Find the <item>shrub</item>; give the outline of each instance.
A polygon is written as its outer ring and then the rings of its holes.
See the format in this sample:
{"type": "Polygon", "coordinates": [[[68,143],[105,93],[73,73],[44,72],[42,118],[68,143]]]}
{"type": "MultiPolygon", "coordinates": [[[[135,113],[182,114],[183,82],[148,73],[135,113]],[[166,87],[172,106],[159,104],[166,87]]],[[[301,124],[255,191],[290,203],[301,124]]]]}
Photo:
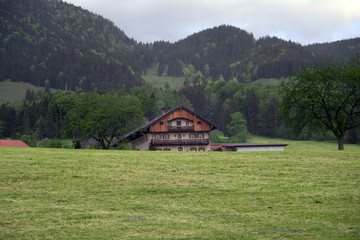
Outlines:
{"type": "Polygon", "coordinates": [[[31,135],[23,135],[20,137],[20,141],[21,140],[31,147],[36,147],[37,145],[37,141],[35,137],[31,135]]]}
{"type": "Polygon", "coordinates": [[[54,139],[50,139],[46,138],[38,142],[38,147],[43,148],[62,148],[73,149],[75,143],[71,140],[54,139]]]}

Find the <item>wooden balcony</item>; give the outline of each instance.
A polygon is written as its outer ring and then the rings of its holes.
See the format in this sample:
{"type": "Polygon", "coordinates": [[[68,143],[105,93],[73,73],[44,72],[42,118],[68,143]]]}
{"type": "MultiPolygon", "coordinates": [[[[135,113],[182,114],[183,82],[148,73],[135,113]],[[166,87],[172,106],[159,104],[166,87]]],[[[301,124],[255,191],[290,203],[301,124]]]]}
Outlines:
{"type": "Polygon", "coordinates": [[[181,132],[190,131],[194,131],[194,126],[168,126],[168,131],[171,132],[181,132]]]}
{"type": "Polygon", "coordinates": [[[169,140],[160,140],[152,139],[151,142],[152,145],[155,146],[173,145],[207,145],[210,143],[209,139],[187,139],[169,140]]]}

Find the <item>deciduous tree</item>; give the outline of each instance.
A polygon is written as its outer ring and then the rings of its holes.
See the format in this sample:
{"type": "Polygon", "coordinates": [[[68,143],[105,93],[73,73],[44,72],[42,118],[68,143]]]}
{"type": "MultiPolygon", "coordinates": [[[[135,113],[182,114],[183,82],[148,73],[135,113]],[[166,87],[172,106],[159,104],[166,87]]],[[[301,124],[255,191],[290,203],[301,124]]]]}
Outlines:
{"type": "Polygon", "coordinates": [[[243,116],[240,112],[236,112],[236,113],[231,114],[231,122],[227,125],[227,129],[229,134],[231,137],[232,142],[246,142],[249,134],[247,130],[246,121],[243,116]]]}
{"type": "Polygon", "coordinates": [[[66,114],[66,122],[63,128],[65,135],[74,134],[79,134],[82,139],[86,140],[91,138],[97,141],[103,149],[109,149],[112,145],[115,138],[119,138],[127,133],[127,132],[143,123],[144,119],[143,115],[144,113],[140,100],[134,96],[128,95],[121,95],[108,93],[104,95],[100,95],[96,93],[82,93],[80,97],[78,105],[66,114]]]}
{"type": "Polygon", "coordinates": [[[325,131],[329,130],[336,136],[338,143],[338,150],[344,150],[344,138],[346,131],[354,128],[360,125],[360,54],[348,60],[344,60],[341,64],[329,63],[309,67],[299,72],[284,86],[282,91],[284,95],[282,106],[282,112],[289,122],[300,129],[306,125],[314,126],[321,130],[325,131]]]}

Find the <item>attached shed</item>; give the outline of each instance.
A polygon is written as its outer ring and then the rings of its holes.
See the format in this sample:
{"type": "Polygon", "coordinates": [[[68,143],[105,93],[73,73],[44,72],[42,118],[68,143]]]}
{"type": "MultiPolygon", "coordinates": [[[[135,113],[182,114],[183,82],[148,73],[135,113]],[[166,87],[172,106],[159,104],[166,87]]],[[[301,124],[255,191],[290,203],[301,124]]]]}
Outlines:
{"type": "Polygon", "coordinates": [[[255,143],[226,143],[224,144],[211,144],[211,149],[214,150],[221,148],[222,151],[239,151],[237,152],[244,151],[283,151],[284,149],[288,144],[267,143],[263,144],[255,143]]]}
{"type": "Polygon", "coordinates": [[[27,144],[20,140],[0,140],[0,147],[30,147],[27,144]]]}

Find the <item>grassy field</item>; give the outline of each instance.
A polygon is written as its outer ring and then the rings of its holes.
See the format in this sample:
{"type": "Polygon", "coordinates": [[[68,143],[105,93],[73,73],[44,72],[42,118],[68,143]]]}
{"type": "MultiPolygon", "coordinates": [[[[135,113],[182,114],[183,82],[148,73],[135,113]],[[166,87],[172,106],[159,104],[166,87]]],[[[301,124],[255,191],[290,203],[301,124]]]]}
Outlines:
{"type": "MultiPolygon", "coordinates": [[[[150,72],[146,75],[141,76],[143,77],[145,81],[150,83],[155,87],[165,89],[165,84],[168,83],[171,90],[172,89],[179,89],[183,86],[185,79],[185,77],[177,77],[163,76],[159,76],[153,71],[148,71],[150,72]]],[[[278,79],[273,78],[269,79],[259,79],[251,83],[254,84],[275,85],[280,85],[282,81],[285,81],[282,79],[278,79]]]]}
{"type": "Polygon", "coordinates": [[[158,76],[155,70],[153,69],[148,69],[148,70],[147,74],[142,76],[145,81],[152,84],[154,87],[159,88],[166,89],[165,85],[168,83],[170,89],[174,90],[175,89],[179,89],[182,87],[185,80],[185,77],[180,77],[162,76],[158,76]]]}
{"type": "Polygon", "coordinates": [[[253,84],[257,84],[272,85],[279,85],[283,82],[288,80],[285,78],[261,78],[256,80],[255,81],[251,83],[253,84]]]}
{"type": "MultiPolygon", "coordinates": [[[[31,148],[0,148],[0,239],[188,239],[360,239],[360,145],[348,146],[345,151],[329,150],[318,145],[317,149],[303,150],[293,149],[289,146],[284,152],[149,152],[51,149],[31,148]]],[[[299,143],[302,147],[315,143],[299,143]]]]}
{"type": "MultiPolygon", "coordinates": [[[[12,82],[9,80],[4,81],[0,82],[0,104],[4,103],[9,102],[21,101],[25,99],[26,93],[28,89],[35,92],[42,90],[42,91],[46,88],[42,87],[37,87],[29,83],[21,82],[12,82]]],[[[52,93],[53,92],[57,91],[55,89],[51,89],[52,93]]]]}
{"type": "MultiPolygon", "coordinates": [[[[249,140],[248,142],[253,143],[274,143],[289,144],[286,148],[286,150],[298,150],[302,151],[313,150],[318,150],[322,151],[331,150],[337,150],[338,148],[338,144],[336,140],[330,141],[323,141],[301,140],[293,140],[276,138],[272,138],[252,135],[249,140]]],[[[344,145],[345,150],[356,151],[360,151],[360,144],[345,144],[345,147],[344,145]]]]}

